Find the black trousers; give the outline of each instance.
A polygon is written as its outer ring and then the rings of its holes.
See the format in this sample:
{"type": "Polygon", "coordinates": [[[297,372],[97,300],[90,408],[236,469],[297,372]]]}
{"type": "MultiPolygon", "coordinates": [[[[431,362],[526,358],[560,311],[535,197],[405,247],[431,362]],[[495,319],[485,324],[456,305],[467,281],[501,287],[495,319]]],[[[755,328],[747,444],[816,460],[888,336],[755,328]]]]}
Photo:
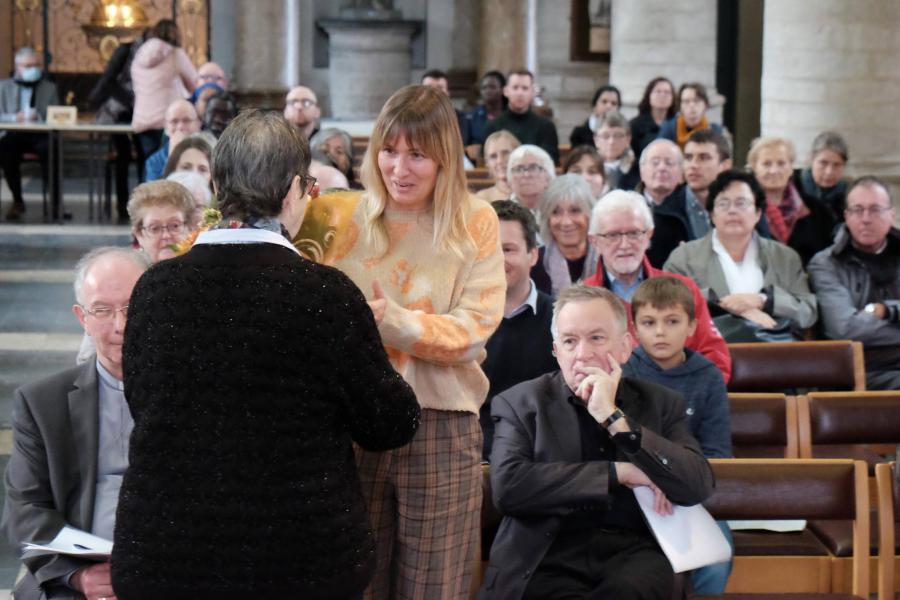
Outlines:
{"type": "MultiPolygon", "coordinates": [[[[21,164],[25,153],[34,153],[38,155],[44,173],[48,173],[48,149],[49,141],[46,133],[37,133],[18,131],[9,131],[0,138],[0,167],[11,191],[14,203],[20,205],[24,204],[21,180],[21,164]]],[[[56,184],[58,189],[58,178],[56,184]]]]}
{"type": "Polygon", "coordinates": [[[526,589],[523,600],[553,599],[558,600],[672,600],[674,575],[671,565],[651,535],[611,529],[593,528],[591,529],[568,530],[561,532],[534,573],[526,589]]]}

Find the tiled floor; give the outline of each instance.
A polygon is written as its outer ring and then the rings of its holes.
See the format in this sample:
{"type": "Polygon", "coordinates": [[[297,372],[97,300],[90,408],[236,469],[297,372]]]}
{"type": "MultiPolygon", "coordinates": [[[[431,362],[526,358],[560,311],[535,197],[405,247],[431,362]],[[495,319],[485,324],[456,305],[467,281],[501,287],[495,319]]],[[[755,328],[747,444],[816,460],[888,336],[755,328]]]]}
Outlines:
{"type": "MultiPolygon", "coordinates": [[[[127,245],[130,240],[127,226],[89,223],[85,180],[66,180],[66,211],[72,213],[72,219],[61,224],[43,224],[39,182],[32,180],[25,185],[27,210],[23,224],[0,222],[0,469],[5,469],[11,446],[11,404],[14,390],[21,385],[72,366],[81,338],[81,328],[71,310],[74,301],[72,269],[80,256],[98,245],[127,245]]],[[[0,600],[5,600],[19,570],[18,549],[9,545],[4,537],[0,549],[0,600]]],[[[6,185],[1,183],[3,203],[0,207],[0,219],[7,208],[10,195],[6,185]]],[[[6,495],[0,480],[0,494],[6,495]]]]}

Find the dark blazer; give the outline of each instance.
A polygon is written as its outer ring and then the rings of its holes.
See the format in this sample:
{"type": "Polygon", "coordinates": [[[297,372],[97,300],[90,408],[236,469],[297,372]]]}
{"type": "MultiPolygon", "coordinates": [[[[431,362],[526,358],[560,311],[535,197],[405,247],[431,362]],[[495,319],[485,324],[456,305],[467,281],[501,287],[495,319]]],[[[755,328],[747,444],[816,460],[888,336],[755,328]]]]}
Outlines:
{"type": "MultiPolygon", "coordinates": [[[[566,516],[579,507],[606,507],[609,487],[609,461],[582,461],[580,431],[575,409],[566,401],[570,393],[559,370],[513,387],[492,399],[492,414],[496,426],[492,458],[491,477],[494,503],[505,516],[493,545],[479,600],[512,600],[521,598],[533,573],[554,541],[566,516]]],[[[616,460],[631,462],[642,470],[675,504],[692,505],[701,502],[712,493],[713,485],[712,472],[697,443],[690,433],[682,397],[664,387],[626,377],[621,380],[615,402],[626,414],[632,427],[642,429],[639,452],[628,454],[618,448],[616,460]]]]}
{"type": "MultiPolygon", "coordinates": [[[[13,448],[5,475],[6,501],[3,512],[3,527],[10,541],[17,544],[25,542],[49,542],[66,524],[87,531],[91,530],[94,508],[99,428],[99,403],[96,362],[93,358],[79,366],[22,387],[15,391],[13,414],[13,448]]],[[[42,590],[41,584],[67,575],[92,562],[58,555],[23,559],[28,571],[15,589],[16,600],[63,599],[83,599],[83,595],[61,585],[50,585],[42,590]]]]}

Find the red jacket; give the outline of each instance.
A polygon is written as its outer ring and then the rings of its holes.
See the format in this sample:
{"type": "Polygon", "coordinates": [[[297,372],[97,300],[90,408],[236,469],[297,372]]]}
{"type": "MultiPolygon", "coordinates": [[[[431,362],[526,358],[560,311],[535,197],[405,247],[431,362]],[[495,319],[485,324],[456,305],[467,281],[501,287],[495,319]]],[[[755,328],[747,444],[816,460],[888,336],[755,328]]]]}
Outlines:
{"type": "MultiPolygon", "coordinates": [[[[731,371],[731,360],[727,345],[713,323],[706,301],[695,282],[688,277],[654,268],[645,256],[643,260],[643,266],[645,278],[657,277],[663,275],[677,278],[687,285],[693,294],[697,327],[695,333],[686,340],[686,347],[701,353],[721,370],[725,382],[729,382],[731,371]]],[[[606,271],[600,258],[595,274],[584,280],[584,284],[594,286],[602,286],[610,289],[609,282],[606,278],[606,271]]],[[[629,331],[632,335],[634,346],[638,345],[630,303],[623,301],[628,317],[629,331]]]]}

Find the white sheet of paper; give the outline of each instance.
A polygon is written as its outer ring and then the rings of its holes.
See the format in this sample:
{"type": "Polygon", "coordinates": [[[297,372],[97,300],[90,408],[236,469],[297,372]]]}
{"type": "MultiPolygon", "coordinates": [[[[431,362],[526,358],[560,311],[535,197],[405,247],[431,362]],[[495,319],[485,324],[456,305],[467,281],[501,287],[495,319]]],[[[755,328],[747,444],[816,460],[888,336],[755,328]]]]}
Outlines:
{"type": "Polygon", "coordinates": [[[662,550],[670,561],[674,571],[678,573],[729,560],[732,554],[730,546],[715,521],[705,508],[700,504],[689,507],[673,505],[673,515],[660,515],[653,511],[653,492],[649,487],[643,486],[632,489],[648,523],[662,550]]]}
{"type": "Polygon", "coordinates": [[[761,530],[777,532],[792,532],[803,531],[806,526],[806,520],[799,519],[797,520],[729,520],[728,525],[733,530],[761,530]]]}
{"type": "Polygon", "coordinates": [[[112,552],[113,542],[78,529],[67,526],[66,525],[52,541],[44,545],[28,543],[24,544],[24,553],[28,556],[35,556],[45,554],[60,554],[90,558],[108,558],[112,552]]]}

